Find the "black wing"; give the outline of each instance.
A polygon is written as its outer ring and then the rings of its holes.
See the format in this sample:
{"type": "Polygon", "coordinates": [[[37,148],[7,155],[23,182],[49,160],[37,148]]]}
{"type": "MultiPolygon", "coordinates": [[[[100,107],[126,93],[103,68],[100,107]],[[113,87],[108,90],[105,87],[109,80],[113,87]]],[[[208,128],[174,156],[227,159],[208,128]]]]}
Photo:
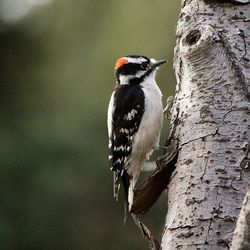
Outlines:
{"type": "Polygon", "coordinates": [[[124,168],[128,160],[132,150],[132,142],[137,131],[139,127],[144,110],[144,94],[142,88],[138,85],[130,86],[132,85],[118,85],[115,91],[114,98],[114,108],[112,116],[112,131],[110,141],[110,145],[109,160],[111,169],[114,171],[114,196],[117,200],[121,178],[123,183],[125,191],[125,197],[127,197],[126,193],[128,189],[129,183],[129,177],[124,168]]]}

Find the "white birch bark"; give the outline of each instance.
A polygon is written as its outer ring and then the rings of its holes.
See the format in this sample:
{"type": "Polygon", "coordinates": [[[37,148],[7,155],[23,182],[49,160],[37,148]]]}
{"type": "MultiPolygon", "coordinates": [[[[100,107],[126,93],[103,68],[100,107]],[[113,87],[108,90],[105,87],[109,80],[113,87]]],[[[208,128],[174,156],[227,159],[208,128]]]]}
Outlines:
{"type": "Polygon", "coordinates": [[[250,5],[248,0],[230,1],[219,1],[187,0],[182,2],[182,8],[177,28],[177,41],[174,64],[177,81],[176,95],[174,100],[172,120],[174,133],[172,138],[179,142],[179,151],[176,172],[170,183],[168,191],[168,212],[161,246],[163,250],[186,249],[184,250],[211,249],[217,250],[230,248],[236,223],[250,178],[250,171],[247,163],[250,157],[249,149],[250,125],[250,5]]]}

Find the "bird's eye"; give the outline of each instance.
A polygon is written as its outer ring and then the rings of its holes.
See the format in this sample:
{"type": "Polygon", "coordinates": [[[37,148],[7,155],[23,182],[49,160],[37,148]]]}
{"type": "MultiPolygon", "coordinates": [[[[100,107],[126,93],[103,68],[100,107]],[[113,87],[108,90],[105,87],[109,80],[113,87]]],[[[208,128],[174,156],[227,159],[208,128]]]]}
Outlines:
{"type": "Polygon", "coordinates": [[[148,68],[149,64],[146,62],[141,64],[141,69],[145,70],[146,69],[148,68]]]}

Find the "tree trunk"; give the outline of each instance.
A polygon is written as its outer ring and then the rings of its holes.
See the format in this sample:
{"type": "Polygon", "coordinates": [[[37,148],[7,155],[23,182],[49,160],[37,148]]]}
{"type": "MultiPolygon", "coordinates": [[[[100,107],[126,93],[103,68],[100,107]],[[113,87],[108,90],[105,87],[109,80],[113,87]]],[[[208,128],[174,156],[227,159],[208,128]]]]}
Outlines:
{"type": "Polygon", "coordinates": [[[236,228],[234,232],[233,242],[232,245],[231,250],[249,250],[250,248],[250,184],[248,187],[248,190],[244,200],[237,224],[236,228]]]}
{"type": "Polygon", "coordinates": [[[162,243],[162,250],[189,249],[229,249],[232,243],[232,239],[237,220],[250,178],[250,171],[247,163],[249,159],[250,111],[250,5],[248,0],[230,1],[222,1],[184,0],[177,28],[177,43],[175,51],[174,67],[176,72],[177,86],[173,107],[172,122],[173,139],[178,142],[179,150],[176,171],[170,183],[168,193],[168,210],[162,243]]]}

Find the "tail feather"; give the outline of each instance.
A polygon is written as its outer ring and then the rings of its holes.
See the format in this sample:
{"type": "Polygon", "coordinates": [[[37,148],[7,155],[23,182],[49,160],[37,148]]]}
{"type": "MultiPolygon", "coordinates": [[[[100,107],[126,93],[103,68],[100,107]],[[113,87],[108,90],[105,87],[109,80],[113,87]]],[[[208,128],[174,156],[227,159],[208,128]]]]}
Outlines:
{"type": "Polygon", "coordinates": [[[129,210],[130,212],[133,204],[134,196],[134,190],[135,182],[133,178],[131,178],[130,181],[128,191],[128,195],[127,200],[128,198],[128,204],[129,210]]]}
{"type": "Polygon", "coordinates": [[[119,172],[114,172],[113,179],[113,195],[115,200],[118,201],[119,192],[120,186],[120,181],[121,173],[119,172]]]}
{"type": "Polygon", "coordinates": [[[114,172],[114,198],[117,202],[118,200],[120,185],[121,181],[123,186],[124,192],[124,222],[125,224],[128,214],[129,214],[133,204],[134,194],[134,190],[135,182],[133,178],[125,171],[127,170],[124,170],[120,172],[114,172]]]}
{"type": "Polygon", "coordinates": [[[125,171],[124,170],[122,177],[122,182],[124,190],[124,223],[126,222],[127,218],[128,215],[131,207],[130,206],[129,199],[129,195],[130,183],[131,179],[127,172],[125,171]]]}

